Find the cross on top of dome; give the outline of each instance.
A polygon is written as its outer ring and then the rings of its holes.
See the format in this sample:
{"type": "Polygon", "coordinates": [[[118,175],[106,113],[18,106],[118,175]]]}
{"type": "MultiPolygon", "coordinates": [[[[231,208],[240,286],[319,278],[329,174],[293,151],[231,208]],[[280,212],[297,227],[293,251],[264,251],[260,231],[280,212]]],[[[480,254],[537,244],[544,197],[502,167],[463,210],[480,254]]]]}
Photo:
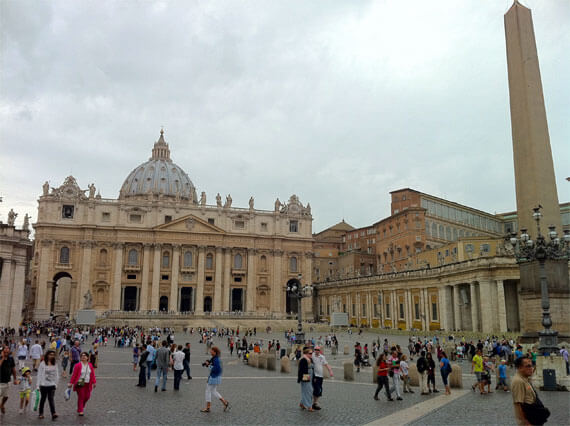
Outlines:
{"type": "Polygon", "coordinates": [[[164,141],[164,130],[161,128],[159,140],[155,143],[152,152],[151,160],[157,160],[162,159],[167,161],[171,161],[170,158],[170,152],[168,144],[164,141]]]}

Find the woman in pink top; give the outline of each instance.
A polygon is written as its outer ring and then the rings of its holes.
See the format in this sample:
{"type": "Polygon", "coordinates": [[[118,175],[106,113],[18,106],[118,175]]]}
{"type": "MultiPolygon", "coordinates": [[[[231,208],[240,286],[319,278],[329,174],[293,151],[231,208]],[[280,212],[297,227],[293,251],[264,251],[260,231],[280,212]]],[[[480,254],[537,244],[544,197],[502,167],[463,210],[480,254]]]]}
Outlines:
{"type": "Polygon", "coordinates": [[[73,386],[73,390],[77,392],[78,400],[78,404],[77,411],[79,416],[84,416],[84,406],[90,398],[92,390],[96,385],[95,369],[89,361],[89,354],[86,352],[82,352],[80,358],[80,362],[75,365],[73,371],[68,388],[73,386]]]}

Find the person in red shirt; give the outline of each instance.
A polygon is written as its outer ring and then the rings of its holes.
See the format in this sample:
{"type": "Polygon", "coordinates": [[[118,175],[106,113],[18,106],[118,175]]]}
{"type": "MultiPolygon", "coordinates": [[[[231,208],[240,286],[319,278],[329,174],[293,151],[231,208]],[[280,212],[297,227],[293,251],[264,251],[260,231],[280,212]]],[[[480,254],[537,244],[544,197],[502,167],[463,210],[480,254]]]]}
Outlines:
{"type": "Polygon", "coordinates": [[[374,399],[378,401],[378,394],[384,386],[388,401],[394,401],[391,396],[389,384],[388,379],[388,373],[390,369],[390,365],[386,362],[386,355],[382,353],[379,356],[376,362],[377,372],[377,379],[378,385],[374,395],[374,399]]]}

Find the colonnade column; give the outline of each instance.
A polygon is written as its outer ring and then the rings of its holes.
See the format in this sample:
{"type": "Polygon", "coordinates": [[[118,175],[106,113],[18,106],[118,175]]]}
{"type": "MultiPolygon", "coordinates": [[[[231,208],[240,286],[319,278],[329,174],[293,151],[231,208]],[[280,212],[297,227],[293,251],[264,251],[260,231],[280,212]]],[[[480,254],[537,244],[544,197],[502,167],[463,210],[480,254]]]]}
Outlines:
{"type": "Polygon", "coordinates": [[[449,330],[449,326],[447,317],[448,311],[448,306],[446,300],[445,294],[447,286],[443,286],[438,289],[439,312],[440,322],[440,327],[445,330],[449,330]]]}
{"type": "Polygon", "coordinates": [[[159,311],[159,290],[160,286],[161,248],[161,244],[155,244],[154,247],[152,283],[151,292],[151,304],[150,309],[159,311]]]}
{"type": "Polygon", "coordinates": [[[205,247],[201,245],[198,249],[198,266],[197,287],[195,305],[195,312],[201,315],[204,311],[204,299],[203,295],[204,289],[204,282],[205,260],[205,247]]]}
{"type": "Polygon", "coordinates": [[[499,331],[504,332],[508,331],[507,330],[506,304],[505,301],[504,280],[497,280],[497,293],[498,315],[499,331]]]}
{"type": "Polygon", "coordinates": [[[112,310],[120,310],[121,308],[120,304],[121,304],[122,268],[123,260],[122,261],[123,253],[123,243],[113,243],[114,253],[114,271],[110,305],[112,310]]]}
{"type": "Polygon", "coordinates": [[[7,324],[13,328],[18,328],[20,324],[20,320],[22,319],[22,312],[24,300],[24,289],[26,261],[22,259],[23,260],[16,260],[15,264],[14,283],[14,287],[12,291],[10,309],[8,310],[9,316],[7,324]]]}
{"type": "Polygon", "coordinates": [[[285,283],[282,282],[282,256],[283,252],[280,250],[274,250],[273,255],[273,283],[271,291],[271,311],[280,313],[284,311],[281,305],[282,288],[285,283]]]}
{"type": "Polygon", "coordinates": [[[215,265],[214,298],[213,308],[214,312],[220,312],[222,309],[222,272],[223,256],[221,247],[216,247],[215,265]]]}
{"type": "Polygon", "coordinates": [[[459,285],[455,285],[453,288],[453,299],[454,313],[454,317],[455,329],[458,330],[462,330],[463,324],[462,325],[461,310],[461,301],[460,296],[459,285]]]}
{"type": "Polygon", "coordinates": [[[491,288],[491,282],[488,280],[480,280],[479,283],[481,305],[481,332],[493,332],[493,312],[491,302],[492,295],[491,288]]]}
{"type": "Polygon", "coordinates": [[[477,283],[473,281],[470,285],[471,312],[472,328],[473,331],[480,331],[479,320],[479,299],[477,293],[477,283]]]}
{"type": "Polygon", "coordinates": [[[10,313],[10,308],[11,294],[13,286],[11,283],[12,270],[13,266],[13,262],[11,258],[5,259],[2,265],[2,274],[0,280],[0,300],[2,304],[0,307],[0,326],[7,326],[9,321],[10,313]]]}
{"type": "Polygon", "coordinates": [[[91,252],[93,243],[90,241],[85,241],[80,243],[80,247],[82,247],[82,261],[81,265],[80,274],[79,294],[77,296],[78,301],[79,299],[78,308],[81,309],[86,308],[82,299],[89,290],[90,292],[90,278],[91,256],[91,252]]]}
{"type": "Polygon", "coordinates": [[[172,266],[171,282],[169,302],[169,310],[177,312],[179,311],[179,306],[178,297],[180,292],[178,286],[179,279],[180,259],[180,245],[174,245],[173,248],[172,262],[171,266],[172,266]]]}
{"type": "Polygon", "coordinates": [[[399,314],[398,311],[397,300],[396,291],[392,290],[391,294],[392,306],[393,327],[391,328],[398,329],[399,314]]]}
{"type": "Polygon", "coordinates": [[[223,287],[222,306],[224,312],[229,312],[230,310],[229,304],[230,300],[231,276],[231,248],[224,248],[225,252],[224,253],[224,266],[223,287]]]}
{"type": "Polygon", "coordinates": [[[150,254],[151,244],[146,243],[143,248],[142,271],[141,286],[140,305],[139,310],[145,311],[149,309],[148,302],[148,285],[149,281],[150,261],[150,254]]]}
{"type": "Polygon", "coordinates": [[[246,252],[248,253],[247,260],[247,280],[246,309],[243,310],[251,313],[255,311],[255,268],[255,249],[250,249],[246,252]]]}
{"type": "Polygon", "coordinates": [[[411,327],[411,317],[410,313],[411,305],[411,297],[410,293],[411,293],[409,289],[406,289],[404,293],[404,299],[406,326],[406,330],[409,330],[411,327]]]}

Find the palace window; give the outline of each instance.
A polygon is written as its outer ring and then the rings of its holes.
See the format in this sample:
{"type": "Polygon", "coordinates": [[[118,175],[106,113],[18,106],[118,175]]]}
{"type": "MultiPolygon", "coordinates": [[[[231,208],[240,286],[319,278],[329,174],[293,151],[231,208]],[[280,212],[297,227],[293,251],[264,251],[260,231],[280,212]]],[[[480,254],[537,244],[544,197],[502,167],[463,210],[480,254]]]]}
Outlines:
{"type": "Polygon", "coordinates": [[[481,244],[480,249],[482,253],[489,253],[490,251],[490,245],[488,244],[481,244]]]}
{"type": "Polygon", "coordinates": [[[107,257],[108,253],[106,249],[101,249],[99,253],[99,265],[102,266],[106,266],[107,264],[107,257]]]}
{"type": "Polygon", "coordinates": [[[172,220],[172,216],[170,215],[165,215],[164,218],[164,223],[170,223],[172,220]]]}
{"type": "Polygon", "coordinates": [[[297,258],[295,257],[291,257],[290,260],[290,272],[297,272],[298,265],[297,264],[297,258]]]}
{"type": "Polygon", "coordinates": [[[391,318],[390,311],[390,303],[386,303],[386,318],[391,318]]]}
{"type": "Polygon", "coordinates": [[[415,303],[414,306],[414,316],[416,320],[420,320],[420,316],[419,303],[415,303]]]}
{"type": "Polygon", "coordinates": [[[261,225],[261,231],[262,231],[266,232],[268,229],[268,224],[266,222],[262,222],[261,225]]]}
{"type": "Polygon", "coordinates": [[[405,304],[401,303],[399,305],[399,311],[400,319],[404,320],[403,319],[405,318],[404,305],[405,304]]]}
{"type": "Polygon", "coordinates": [[[170,264],[170,254],[168,251],[164,251],[162,255],[162,267],[164,268],[168,268],[170,264]]]}
{"type": "Polygon", "coordinates": [[[128,265],[131,266],[137,266],[138,264],[138,251],[135,249],[131,249],[128,254],[128,265]]]}
{"type": "Polygon", "coordinates": [[[244,229],[245,227],[245,222],[243,221],[237,220],[233,223],[235,223],[235,228],[238,229],[244,229]]]}
{"type": "Polygon", "coordinates": [[[132,223],[141,223],[142,221],[142,216],[139,214],[133,214],[129,215],[129,221],[132,223]]]}
{"type": "Polygon", "coordinates": [[[294,220],[291,220],[289,224],[289,232],[294,232],[294,233],[298,232],[298,221],[294,220]]]}
{"type": "Polygon", "coordinates": [[[74,213],[74,206],[72,205],[63,205],[62,210],[62,218],[67,219],[73,219],[74,213]]]}
{"type": "Polygon", "coordinates": [[[60,256],[59,263],[62,264],[69,264],[70,258],[70,251],[68,247],[62,247],[60,250],[60,256]]]}
{"type": "Polygon", "coordinates": [[[208,253],[206,257],[206,269],[210,269],[209,270],[213,269],[213,255],[210,253],[208,253]]]}
{"type": "Polygon", "coordinates": [[[437,305],[436,303],[432,303],[432,321],[436,321],[438,320],[438,316],[437,305]]]}
{"type": "Polygon", "coordinates": [[[366,304],[362,304],[362,316],[366,316],[367,315],[366,310],[366,304]]]}
{"type": "Polygon", "coordinates": [[[111,219],[111,214],[108,212],[103,212],[102,215],[102,221],[107,222],[109,222],[111,219]]]}
{"type": "Polygon", "coordinates": [[[215,223],[215,219],[213,218],[208,218],[208,224],[214,225],[215,223]]]}
{"type": "Polygon", "coordinates": [[[185,268],[191,268],[193,265],[193,255],[191,251],[186,251],[184,254],[184,262],[183,264],[185,268]]]}
{"type": "MultiPolygon", "coordinates": [[[[267,261],[266,256],[262,255],[260,258],[260,269],[262,272],[266,272],[267,270],[267,261]]],[[[316,270],[318,271],[318,269],[316,270]]],[[[318,272],[316,273],[318,274],[318,272]]]]}

